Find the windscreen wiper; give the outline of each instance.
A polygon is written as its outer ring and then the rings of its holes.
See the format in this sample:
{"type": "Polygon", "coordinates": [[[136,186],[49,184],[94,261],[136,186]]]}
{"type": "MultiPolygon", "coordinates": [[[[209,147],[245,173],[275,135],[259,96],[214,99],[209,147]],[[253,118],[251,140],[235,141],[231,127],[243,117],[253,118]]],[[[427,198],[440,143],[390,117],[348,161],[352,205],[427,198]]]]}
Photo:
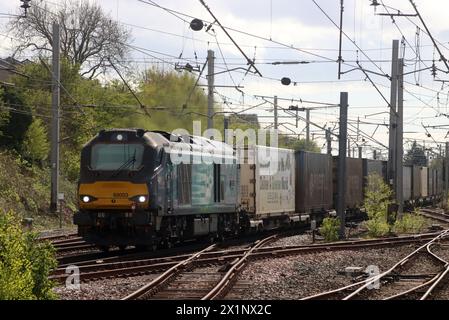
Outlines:
{"type": "Polygon", "coordinates": [[[111,176],[111,178],[115,177],[116,176],[122,171],[128,167],[132,164],[133,164],[133,166],[136,161],[136,150],[134,150],[134,153],[132,157],[131,157],[126,161],[115,171],[113,173],[111,176]]]}

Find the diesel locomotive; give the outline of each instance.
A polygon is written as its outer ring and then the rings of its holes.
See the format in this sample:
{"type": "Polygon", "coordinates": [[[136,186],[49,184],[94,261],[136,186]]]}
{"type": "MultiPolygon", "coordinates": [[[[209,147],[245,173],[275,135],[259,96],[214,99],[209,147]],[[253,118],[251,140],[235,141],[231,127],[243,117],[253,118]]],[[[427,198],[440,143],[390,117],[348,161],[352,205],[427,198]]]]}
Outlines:
{"type": "Polygon", "coordinates": [[[123,247],[130,244],[138,246],[170,246],[174,242],[196,237],[222,238],[228,234],[235,234],[239,232],[239,216],[237,208],[238,185],[237,164],[232,148],[224,143],[193,136],[175,136],[166,132],[135,129],[117,129],[107,131],[103,130],[83,147],[81,155],[80,177],[78,190],[79,198],[79,210],[74,216],[74,222],[78,227],[78,233],[88,241],[104,247],[112,245],[123,247]]]}
{"type": "MultiPolygon", "coordinates": [[[[321,220],[328,213],[334,211],[337,192],[337,158],[330,155],[285,149],[256,146],[235,149],[226,143],[189,135],[177,135],[161,131],[148,131],[141,129],[114,129],[103,130],[83,147],[81,154],[80,176],[78,188],[79,209],[74,216],[74,222],[78,227],[78,234],[87,241],[106,249],[112,246],[125,247],[129,245],[146,248],[169,247],[176,243],[191,239],[208,238],[213,241],[253,230],[269,229],[321,220]]],[[[436,201],[441,198],[443,181],[442,168],[404,166],[404,200],[406,205],[414,206],[418,203],[436,201]]],[[[370,173],[377,173],[386,180],[386,161],[347,158],[347,168],[345,206],[348,214],[357,214],[363,203],[366,178],[370,173]]]]}

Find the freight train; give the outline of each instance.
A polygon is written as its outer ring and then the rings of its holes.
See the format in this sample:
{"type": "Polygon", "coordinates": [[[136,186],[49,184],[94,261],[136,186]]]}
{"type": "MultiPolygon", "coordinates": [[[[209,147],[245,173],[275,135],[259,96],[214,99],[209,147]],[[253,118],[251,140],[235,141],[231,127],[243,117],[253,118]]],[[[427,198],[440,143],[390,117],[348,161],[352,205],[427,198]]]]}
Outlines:
{"type": "MultiPolygon", "coordinates": [[[[208,238],[212,241],[254,230],[274,229],[282,226],[308,223],[311,219],[320,220],[335,208],[337,178],[336,169],[338,158],[330,155],[285,149],[256,146],[235,149],[224,143],[195,136],[180,136],[161,131],[148,131],[140,129],[103,130],[83,147],[81,154],[80,177],[78,189],[79,209],[74,215],[74,222],[78,227],[78,234],[87,241],[106,249],[112,246],[125,247],[129,245],[146,248],[169,247],[176,243],[199,238],[208,238]]],[[[411,205],[419,202],[436,200],[443,192],[442,170],[404,165],[404,200],[411,205]]],[[[386,179],[386,161],[347,158],[346,195],[347,213],[356,212],[363,205],[365,184],[368,174],[375,172],[386,179]]]]}

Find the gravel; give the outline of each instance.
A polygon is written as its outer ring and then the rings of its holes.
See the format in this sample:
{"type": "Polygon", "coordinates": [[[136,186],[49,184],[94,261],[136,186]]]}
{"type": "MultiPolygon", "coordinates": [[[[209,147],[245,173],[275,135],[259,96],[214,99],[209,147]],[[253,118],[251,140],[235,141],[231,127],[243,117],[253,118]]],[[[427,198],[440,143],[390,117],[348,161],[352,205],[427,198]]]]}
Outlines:
{"type": "Polygon", "coordinates": [[[240,276],[238,282],[250,283],[250,286],[243,286],[229,294],[226,298],[231,299],[238,297],[242,299],[298,299],[341,287],[352,283],[352,277],[345,274],[345,267],[361,267],[363,271],[369,266],[377,266],[382,273],[401,259],[417,248],[413,245],[406,245],[401,247],[388,248],[338,251],[332,252],[324,252],[265,260],[251,262],[240,276]]]}
{"type": "MultiPolygon", "coordinates": [[[[345,267],[360,267],[363,272],[369,266],[377,266],[380,272],[385,271],[417,248],[417,243],[389,248],[379,248],[310,253],[299,255],[251,261],[239,277],[232,291],[227,295],[225,299],[298,299],[351,284],[355,280],[352,276],[345,273],[345,267]]],[[[158,274],[152,274],[125,278],[106,279],[82,283],[80,290],[71,290],[63,286],[55,287],[55,291],[61,299],[93,300],[100,299],[120,299],[134,291],[155,278],[158,274]]],[[[282,238],[269,244],[269,246],[286,246],[310,244],[312,240],[311,234],[307,233],[282,238]]],[[[407,274],[432,272],[432,262],[425,257],[421,258],[420,263],[411,270],[403,269],[407,274]]],[[[358,239],[365,236],[365,229],[361,224],[351,230],[350,235],[352,239],[358,239]]],[[[449,259],[449,247],[435,247],[435,253],[441,254],[442,258],[449,259]]],[[[449,299],[449,291],[439,290],[439,296],[449,299]]],[[[323,242],[318,236],[316,243],[323,242]]],[[[241,246],[231,246],[235,249],[241,246]]]]}
{"type": "Polygon", "coordinates": [[[157,276],[157,274],[151,274],[149,275],[138,276],[127,278],[114,278],[88,282],[80,284],[80,289],[69,289],[64,286],[57,286],[54,291],[56,292],[61,300],[117,300],[122,298],[149,282],[157,276]]]}

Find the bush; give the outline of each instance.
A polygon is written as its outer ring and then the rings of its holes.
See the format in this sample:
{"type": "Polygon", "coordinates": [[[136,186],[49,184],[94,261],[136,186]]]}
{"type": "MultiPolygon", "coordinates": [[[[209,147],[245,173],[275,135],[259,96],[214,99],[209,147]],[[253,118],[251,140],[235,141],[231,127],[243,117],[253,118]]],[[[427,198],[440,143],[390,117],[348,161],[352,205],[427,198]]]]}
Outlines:
{"type": "Polygon", "coordinates": [[[48,280],[49,273],[57,266],[54,249],[49,242],[40,242],[36,241],[36,235],[29,232],[22,231],[17,215],[11,212],[0,212],[0,300],[7,300],[52,299],[56,297],[52,290],[54,283],[48,280]]]}
{"type": "Polygon", "coordinates": [[[368,230],[368,235],[372,237],[378,237],[387,235],[390,231],[391,227],[388,223],[388,208],[391,203],[392,192],[390,187],[386,184],[381,176],[376,173],[368,175],[367,182],[367,186],[365,190],[365,196],[364,205],[369,219],[365,224],[368,230]]]}
{"type": "Polygon", "coordinates": [[[415,211],[416,212],[410,213],[404,213],[403,217],[400,219],[396,220],[395,224],[394,225],[394,231],[398,233],[418,233],[422,231],[425,227],[426,226],[426,222],[425,218],[421,216],[415,211]]]}
{"type": "MultiPolygon", "coordinates": [[[[0,208],[6,211],[13,210],[21,218],[34,218],[33,225],[37,230],[44,229],[51,229],[59,226],[59,217],[49,211],[50,193],[50,172],[49,168],[37,166],[23,160],[17,152],[9,151],[2,151],[0,148],[0,208]]],[[[60,180],[60,192],[65,193],[65,206],[72,209],[76,208],[77,198],[77,191],[76,184],[68,180],[66,176],[61,175],[60,180]]],[[[65,227],[73,227],[72,218],[71,216],[63,220],[65,227]]]]}
{"type": "Polygon", "coordinates": [[[329,217],[324,219],[321,227],[320,228],[320,234],[323,235],[326,241],[336,241],[339,239],[339,235],[340,221],[338,218],[331,218],[329,217]]]}
{"type": "Polygon", "coordinates": [[[24,139],[22,143],[21,150],[22,156],[28,159],[32,162],[40,163],[47,159],[50,148],[45,127],[43,123],[39,118],[35,118],[29,127],[25,134],[24,139]]]}
{"type": "Polygon", "coordinates": [[[386,219],[382,216],[380,217],[375,217],[368,220],[365,224],[368,230],[368,235],[371,237],[379,237],[386,236],[390,231],[391,226],[388,224],[386,219]]]}

